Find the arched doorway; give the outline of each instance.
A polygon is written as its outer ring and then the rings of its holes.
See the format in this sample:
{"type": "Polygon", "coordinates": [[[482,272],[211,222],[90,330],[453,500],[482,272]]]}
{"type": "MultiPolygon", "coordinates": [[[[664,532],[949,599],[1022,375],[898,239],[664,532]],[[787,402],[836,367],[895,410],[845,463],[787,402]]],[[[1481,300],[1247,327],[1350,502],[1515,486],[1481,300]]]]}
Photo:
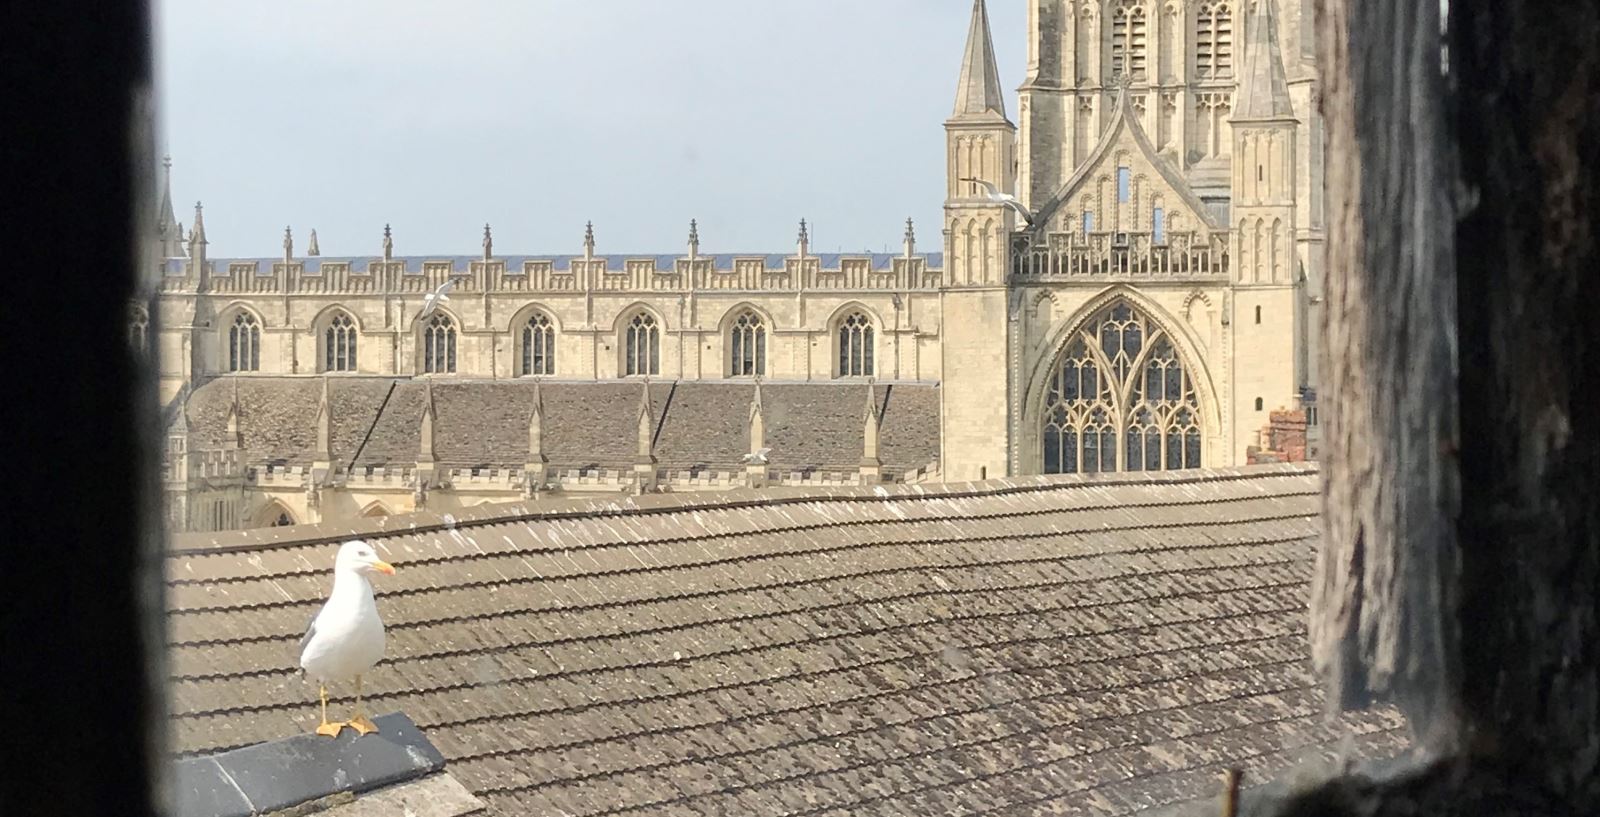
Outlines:
{"type": "Polygon", "coordinates": [[[1118,299],[1097,312],[1069,337],[1060,355],[1050,369],[1040,417],[1043,473],[1080,473],[1169,470],[1201,467],[1204,432],[1199,402],[1192,377],[1170,336],[1126,299],[1118,299]]]}

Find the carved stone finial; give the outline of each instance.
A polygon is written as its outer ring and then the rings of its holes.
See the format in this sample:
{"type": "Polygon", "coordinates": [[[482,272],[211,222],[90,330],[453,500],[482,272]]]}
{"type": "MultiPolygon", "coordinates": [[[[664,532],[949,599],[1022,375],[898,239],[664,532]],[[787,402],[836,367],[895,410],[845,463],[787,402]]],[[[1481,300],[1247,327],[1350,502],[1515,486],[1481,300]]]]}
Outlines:
{"type": "Polygon", "coordinates": [[[320,256],[320,251],[316,229],[310,229],[307,251],[307,255],[313,257],[320,256]]]}
{"type": "Polygon", "coordinates": [[[386,223],[383,232],[383,240],[382,244],[384,260],[391,260],[393,253],[393,246],[392,233],[390,225],[386,223]]]}
{"type": "Polygon", "coordinates": [[[691,258],[697,258],[700,244],[697,221],[691,218],[690,229],[688,239],[689,254],[691,258]]]}
{"type": "Polygon", "coordinates": [[[286,262],[293,257],[293,244],[292,231],[290,227],[286,226],[284,235],[283,244],[284,256],[286,262]]]}
{"type": "Polygon", "coordinates": [[[483,260],[488,261],[492,256],[492,237],[490,224],[486,222],[484,228],[482,244],[483,250],[483,260]]]}
{"type": "Polygon", "coordinates": [[[906,221],[906,227],[904,235],[904,249],[905,257],[909,258],[913,256],[915,252],[915,244],[916,240],[913,220],[908,217],[906,221]]]}

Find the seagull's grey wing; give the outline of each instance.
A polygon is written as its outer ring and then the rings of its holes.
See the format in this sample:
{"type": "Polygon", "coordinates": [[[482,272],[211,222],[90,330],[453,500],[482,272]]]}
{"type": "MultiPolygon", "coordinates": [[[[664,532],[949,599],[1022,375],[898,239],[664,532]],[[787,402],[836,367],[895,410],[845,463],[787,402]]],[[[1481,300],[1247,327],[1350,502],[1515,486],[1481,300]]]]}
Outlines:
{"type": "MultiPolygon", "coordinates": [[[[296,665],[298,666],[306,648],[316,635],[316,624],[321,612],[321,608],[313,615],[304,634],[300,640],[295,658],[296,665]]],[[[301,673],[304,674],[304,668],[301,666],[301,673]]]]}
{"type": "Polygon", "coordinates": [[[1031,225],[1034,220],[1033,214],[1024,206],[1014,200],[1007,200],[1003,202],[1017,212],[1024,220],[1027,224],[1031,225]]]}
{"type": "Polygon", "coordinates": [[[998,194],[998,189],[994,184],[986,180],[978,178],[970,178],[965,180],[974,183],[982,187],[988,195],[992,197],[998,194]]]}

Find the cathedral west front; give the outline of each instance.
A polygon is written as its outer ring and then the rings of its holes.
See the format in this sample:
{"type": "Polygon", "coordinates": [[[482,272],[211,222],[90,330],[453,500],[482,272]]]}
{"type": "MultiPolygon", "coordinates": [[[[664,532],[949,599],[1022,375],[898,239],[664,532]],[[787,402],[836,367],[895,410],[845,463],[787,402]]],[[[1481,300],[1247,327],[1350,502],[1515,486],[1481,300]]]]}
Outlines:
{"type": "Polygon", "coordinates": [[[185,231],[165,189],[152,263],[157,295],[131,315],[134,338],[155,352],[167,425],[166,490],[173,529],[206,530],[314,522],[581,494],[962,481],[1018,475],[1199,468],[1245,464],[1264,448],[1264,431],[1289,414],[1315,422],[1315,327],[1322,279],[1321,132],[1309,15],[1301,0],[1009,0],[1028,3],[1026,76],[1001,78],[984,0],[975,0],[946,136],[946,198],[941,247],[906,223],[898,252],[862,255],[814,253],[802,222],[793,246],[763,255],[724,254],[691,222],[682,247],[651,256],[607,254],[601,228],[576,229],[571,250],[532,256],[498,252],[490,225],[472,253],[408,254],[385,228],[368,256],[322,257],[314,236],[283,235],[281,256],[242,259],[211,251],[199,205],[185,231]],[[423,297],[451,280],[450,301],[423,315],[423,297]],[[1006,103],[1006,87],[1018,88],[1015,118],[1006,103]]]}

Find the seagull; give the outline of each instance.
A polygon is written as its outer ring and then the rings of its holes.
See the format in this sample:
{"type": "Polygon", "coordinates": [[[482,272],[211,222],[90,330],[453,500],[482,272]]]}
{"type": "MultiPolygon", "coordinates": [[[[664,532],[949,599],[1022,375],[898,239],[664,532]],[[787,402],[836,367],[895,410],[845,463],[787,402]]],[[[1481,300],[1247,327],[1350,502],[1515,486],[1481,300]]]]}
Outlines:
{"type": "Polygon", "coordinates": [[[447,293],[453,288],[457,280],[453,277],[448,279],[425,297],[422,308],[417,317],[417,321],[424,319],[436,309],[440,303],[444,303],[450,300],[447,293]]]}
{"type": "Polygon", "coordinates": [[[761,465],[769,463],[767,458],[771,448],[763,447],[752,453],[747,453],[741,457],[741,462],[754,465],[761,465]]]}
{"type": "Polygon", "coordinates": [[[1015,196],[1007,193],[1000,192],[993,183],[978,178],[963,178],[959,181],[974,183],[984,188],[989,200],[1009,207],[1019,214],[1027,224],[1032,225],[1034,218],[1033,214],[1017,200],[1015,196]]]}
{"type": "Polygon", "coordinates": [[[378,730],[361,709],[361,677],[382,659],[385,647],[385,634],[368,578],[373,573],[394,574],[394,568],[378,558],[372,547],[362,540],[350,540],[341,545],[335,560],[333,589],[327,601],[314,618],[300,642],[300,666],[305,673],[319,682],[321,702],[321,722],[315,733],[336,738],[344,726],[349,725],[362,736],[378,730]],[[327,716],[327,684],[354,678],[356,696],[353,717],[347,722],[329,722],[327,716]]]}

